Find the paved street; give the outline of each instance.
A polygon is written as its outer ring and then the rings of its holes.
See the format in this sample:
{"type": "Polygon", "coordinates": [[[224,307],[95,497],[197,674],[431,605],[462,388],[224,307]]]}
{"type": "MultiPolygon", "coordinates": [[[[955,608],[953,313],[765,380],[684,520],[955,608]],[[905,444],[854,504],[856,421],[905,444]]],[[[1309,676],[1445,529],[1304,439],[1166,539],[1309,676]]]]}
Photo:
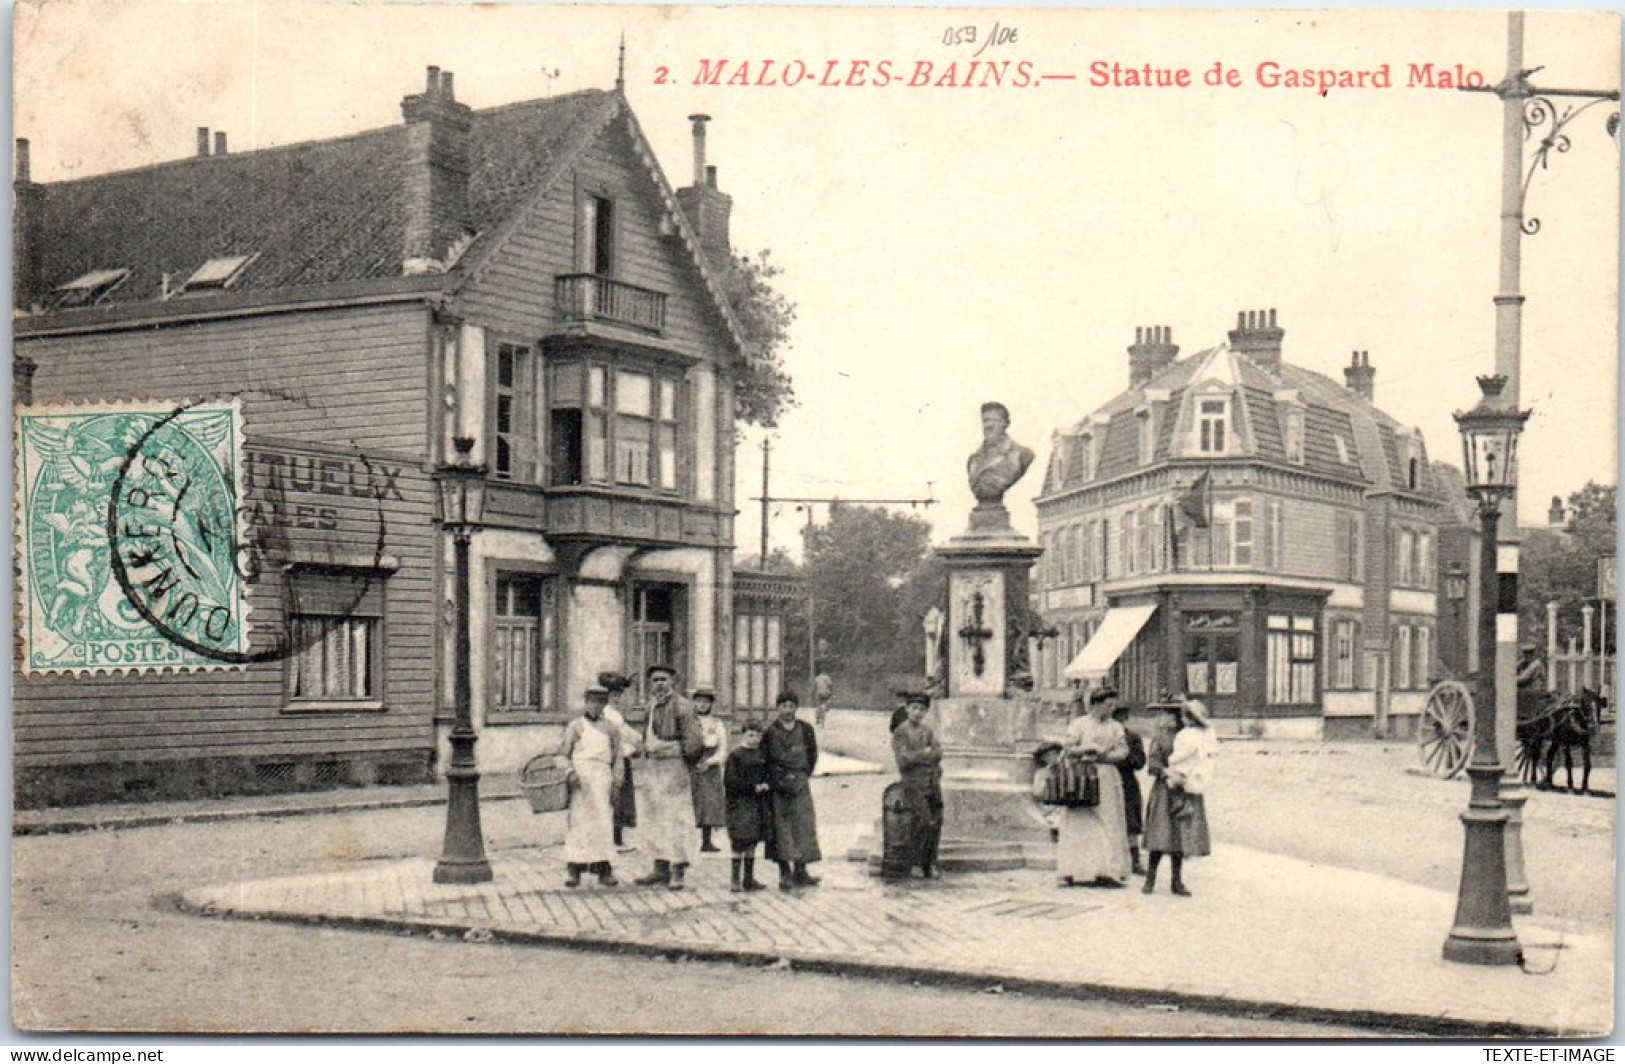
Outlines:
{"type": "MultiPolygon", "coordinates": [[[[200,883],[381,863],[379,859],[437,853],[444,821],[441,807],[419,807],[309,816],[228,820],[14,839],[13,1024],[33,1030],[411,1032],[587,1032],[748,1033],[792,1027],[807,1034],[911,1034],[1223,1036],[1254,1038],[1353,1037],[1360,1030],[1177,1009],[934,986],[733,964],[681,963],[616,953],[404,935],[201,918],[176,911],[173,896],[200,883]]],[[[504,875],[538,843],[553,841],[519,801],[494,801],[484,808],[490,855],[504,875]]],[[[829,814],[875,807],[881,776],[820,781],[820,798],[829,814]]]]}
{"type": "MultiPolygon", "coordinates": [[[[1241,1035],[1259,1037],[1347,1036],[1359,1019],[1331,1028],[1259,1018],[1267,1009],[1229,1005],[1221,1016],[1190,1009],[1252,979],[1253,999],[1299,1008],[1356,997],[1417,1009],[1442,992],[1433,1015],[1460,1015],[1448,982],[1465,972],[1436,959],[1450,916],[1466,786],[1408,775],[1400,750],[1228,742],[1213,818],[1220,851],[1190,869],[1195,898],[1058,890],[1039,871],[953,877],[941,885],[884,890],[853,863],[825,862],[826,886],[800,896],[730,896],[721,855],[699,865],[694,891],[566,892],[559,888],[558,817],[533,817],[520,801],[488,801],[484,819],[499,888],[447,888],[430,898],[426,862],[438,851],[443,812],[437,805],[19,838],[15,841],[15,1022],[28,1026],[126,1029],[572,1031],[1241,1035]],[[391,912],[395,935],[198,917],[176,912],[173,898],[186,891],[193,906],[355,919],[391,912]],[[852,994],[853,978],[762,965],[783,956],[849,962],[878,957],[909,968],[852,994]],[[652,951],[651,957],[461,939],[461,928],[540,941],[652,951]],[[1163,992],[1132,1005],[1065,996],[1128,984],[1163,992]],[[658,960],[718,944],[732,950],[742,965],[658,960]],[[1221,925],[1240,928],[1251,940],[1248,956],[1225,956],[1221,925]],[[1176,978],[1155,961],[1167,941],[1180,942],[1176,978]],[[968,989],[908,985],[958,972],[968,989]],[[1284,969],[1276,990],[1246,973],[1252,967],[1284,969]],[[1080,948],[1057,951],[1057,929],[1080,948]],[[703,985],[708,1004],[696,1008],[691,990],[703,985]]],[[[1557,967],[1545,980],[1509,971],[1465,975],[1514,1006],[1503,1019],[1591,1028],[1582,999],[1607,1000],[1607,982],[1576,994],[1569,980],[1598,961],[1593,932],[1611,924],[1611,801],[1537,794],[1530,802],[1530,847],[1566,846],[1565,894],[1545,888],[1533,872],[1543,923],[1565,906],[1552,938],[1519,928],[1527,946],[1562,943],[1563,950],[1530,949],[1531,968],[1557,967]]],[[[842,775],[817,781],[820,815],[830,855],[871,828],[883,775],[842,775]]],[[[872,757],[883,745],[871,718],[835,714],[825,745],[872,757]]],[[[344,799],[431,798],[433,791],[339,792],[344,799]]],[[[201,808],[148,807],[143,814],[195,815],[201,808]]],[[[641,871],[636,854],[626,855],[621,871],[641,871]]]]}

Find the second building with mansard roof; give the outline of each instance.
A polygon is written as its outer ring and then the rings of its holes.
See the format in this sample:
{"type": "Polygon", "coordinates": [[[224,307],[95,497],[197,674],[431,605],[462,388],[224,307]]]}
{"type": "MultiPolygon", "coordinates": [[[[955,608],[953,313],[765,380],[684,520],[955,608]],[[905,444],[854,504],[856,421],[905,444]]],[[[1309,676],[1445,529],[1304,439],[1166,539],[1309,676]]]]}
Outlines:
{"type": "Polygon", "coordinates": [[[1413,727],[1438,663],[1438,526],[1449,518],[1421,433],[1390,418],[1374,404],[1375,369],[1367,352],[1354,352],[1341,383],[1283,360],[1284,330],[1271,310],[1242,312],[1224,342],[1182,358],[1168,327],[1139,328],[1128,352],[1128,390],[1054,436],[1038,507],[1041,544],[1036,604],[1048,630],[1034,658],[1035,685],[1058,697],[1069,682],[1111,683],[1136,704],[1179,693],[1203,699],[1227,728],[1282,735],[1403,734],[1413,727]]]}

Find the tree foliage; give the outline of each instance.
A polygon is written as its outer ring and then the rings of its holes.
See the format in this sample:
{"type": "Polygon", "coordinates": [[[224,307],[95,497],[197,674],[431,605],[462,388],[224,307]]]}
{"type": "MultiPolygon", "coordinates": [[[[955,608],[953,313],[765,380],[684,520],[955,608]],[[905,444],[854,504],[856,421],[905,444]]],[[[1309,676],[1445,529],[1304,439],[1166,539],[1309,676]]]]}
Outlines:
{"type": "Polygon", "coordinates": [[[1582,635],[1582,606],[1596,603],[1598,559],[1615,553],[1617,488],[1590,483],[1567,498],[1569,519],[1564,532],[1542,529],[1526,533],[1520,556],[1520,629],[1525,640],[1545,644],[1547,603],[1557,602],[1560,644],[1582,635]]]}
{"type": "MultiPolygon", "coordinates": [[[[923,638],[920,619],[929,607],[939,602],[945,582],[940,563],[929,549],[930,526],[924,519],[879,508],[837,504],[831,508],[829,520],[808,530],[802,570],[814,609],[816,667],[835,678],[841,704],[881,705],[889,698],[888,684],[893,677],[923,673],[923,638]]],[[[786,675],[802,686],[810,673],[805,608],[793,612],[786,628],[786,675]]]]}
{"type": "Polygon", "coordinates": [[[744,335],[746,360],[735,380],[736,420],[766,428],[776,427],[779,418],[795,405],[793,385],[782,359],[796,315],[796,306],[773,285],[783,270],[772,262],[769,250],[761,250],[754,258],[735,252],[721,276],[723,290],[744,335]]]}

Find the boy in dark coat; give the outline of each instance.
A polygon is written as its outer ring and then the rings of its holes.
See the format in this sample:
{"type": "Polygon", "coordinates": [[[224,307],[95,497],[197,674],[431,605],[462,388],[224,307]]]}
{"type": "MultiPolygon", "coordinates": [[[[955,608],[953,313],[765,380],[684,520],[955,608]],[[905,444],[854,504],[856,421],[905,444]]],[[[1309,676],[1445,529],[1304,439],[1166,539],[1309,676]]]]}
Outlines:
{"type": "Polygon", "coordinates": [[[758,842],[769,842],[772,825],[772,812],[766,760],[760,746],[762,727],[758,721],[747,719],[742,723],[739,744],[727,757],[724,770],[724,786],[727,828],[731,849],[731,892],[757,891],[765,888],[754,876],[755,850],[758,842]]]}

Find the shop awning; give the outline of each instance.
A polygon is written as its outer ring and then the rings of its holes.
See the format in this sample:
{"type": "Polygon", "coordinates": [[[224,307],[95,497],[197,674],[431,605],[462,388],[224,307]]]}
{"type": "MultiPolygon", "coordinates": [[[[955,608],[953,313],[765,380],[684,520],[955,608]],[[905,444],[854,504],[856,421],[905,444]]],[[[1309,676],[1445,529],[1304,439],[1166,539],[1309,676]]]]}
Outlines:
{"type": "Polygon", "coordinates": [[[1099,627],[1088,642],[1063,672],[1066,678],[1077,680],[1092,680],[1104,677],[1135,638],[1158,607],[1153,605],[1111,608],[1099,627]]]}

